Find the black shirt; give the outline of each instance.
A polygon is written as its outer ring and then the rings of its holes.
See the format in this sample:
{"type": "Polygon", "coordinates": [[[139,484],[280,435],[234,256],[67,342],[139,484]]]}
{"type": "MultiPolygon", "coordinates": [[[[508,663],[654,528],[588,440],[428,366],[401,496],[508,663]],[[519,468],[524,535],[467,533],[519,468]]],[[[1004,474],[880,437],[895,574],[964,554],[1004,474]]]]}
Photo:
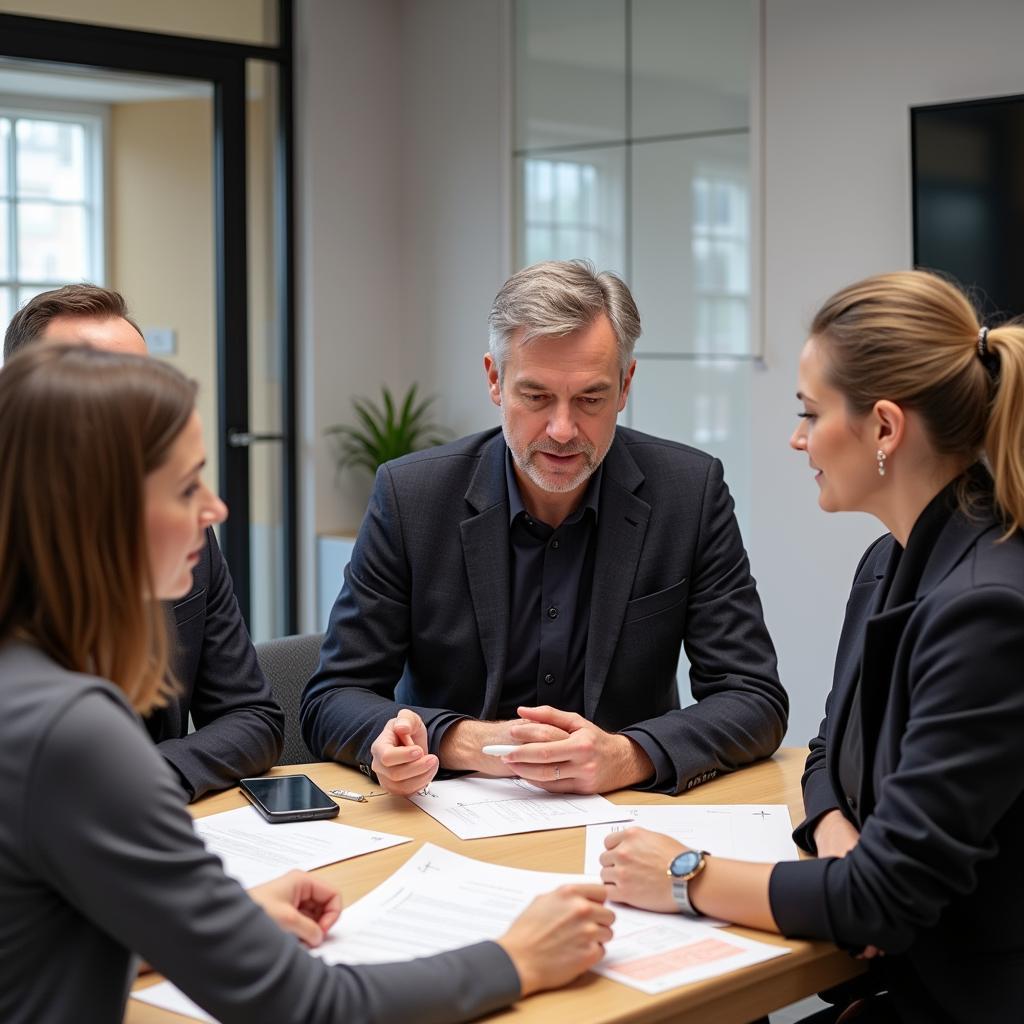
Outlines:
{"type": "Polygon", "coordinates": [[[516,718],[519,705],[534,706],[545,704],[582,714],[584,709],[583,690],[597,516],[603,467],[599,466],[590,479],[581,505],[556,528],[534,518],[525,508],[516,478],[511,453],[506,451],[506,475],[510,514],[510,609],[507,664],[498,718],[516,718]]]}

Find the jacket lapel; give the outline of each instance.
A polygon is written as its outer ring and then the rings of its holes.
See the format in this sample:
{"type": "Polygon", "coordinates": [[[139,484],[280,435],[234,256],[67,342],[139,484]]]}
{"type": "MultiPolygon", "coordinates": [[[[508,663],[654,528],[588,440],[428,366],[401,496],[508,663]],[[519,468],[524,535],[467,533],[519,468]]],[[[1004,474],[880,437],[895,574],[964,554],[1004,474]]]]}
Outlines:
{"type": "MultiPolygon", "coordinates": [[[[846,622],[854,624],[854,634],[850,637],[847,658],[842,668],[838,666],[833,688],[835,696],[834,704],[829,713],[835,724],[834,741],[828,742],[828,765],[829,775],[835,792],[842,793],[843,789],[839,774],[839,756],[842,738],[848,727],[851,705],[858,681],[861,677],[864,653],[864,639],[857,635],[861,630],[860,623],[864,623],[863,629],[866,636],[867,627],[874,616],[880,613],[886,591],[881,581],[893,571],[893,560],[896,550],[895,544],[885,573],[876,576],[874,588],[859,597],[861,608],[847,607],[846,622]]],[[[843,648],[847,639],[844,634],[840,643],[843,648]]]]}
{"type": "Polygon", "coordinates": [[[955,512],[943,528],[924,568],[913,600],[882,611],[877,608],[866,623],[860,672],[860,710],[862,734],[862,757],[858,798],[858,813],[862,823],[873,810],[875,802],[875,759],[878,741],[891,695],[897,652],[909,619],[923,598],[943,581],[985,532],[993,531],[993,538],[998,535],[998,526],[991,520],[971,521],[955,512]]]}
{"type": "Polygon", "coordinates": [[[593,721],[614,654],[641,555],[651,510],[649,504],[636,496],[635,492],[644,481],[644,475],[617,434],[605,460],[598,516],[589,629],[585,660],[584,715],[593,721]]]}
{"type": "Polygon", "coordinates": [[[474,512],[460,524],[465,567],[487,674],[484,698],[480,714],[482,718],[492,717],[496,713],[506,665],[509,610],[509,510],[504,463],[506,446],[500,430],[485,446],[465,497],[474,512]]]}
{"type": "Polygon", "coordinates": [[[858,792],[858,817],[862,823],[872,812],[875,804],[874,769],[879,736],[892,689],[892,676],[898,648],[908,621],[918,603],[915,599],[872,616],[866,625],[863,647],[860,677],[860,718],[862,741],[862,751],[858,792]]]}

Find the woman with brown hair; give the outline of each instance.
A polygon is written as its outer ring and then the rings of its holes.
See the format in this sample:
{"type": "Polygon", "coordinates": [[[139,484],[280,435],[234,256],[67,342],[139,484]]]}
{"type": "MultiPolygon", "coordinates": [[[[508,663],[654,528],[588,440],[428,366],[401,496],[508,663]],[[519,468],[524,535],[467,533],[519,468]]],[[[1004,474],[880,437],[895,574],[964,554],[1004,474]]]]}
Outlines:
{"type": "MultiPolygon", "coordinates": [[[[637,829],[609,837],[602,876],[612,899],[656,910],[687,909],[787,935],[831,940],[870,960],[866,1000],[846,1010],[843,1020],[984,1024],[1020,1019],[1024,981],[1024,559],[1024,326],[984,327],[962,292],[933,274],[904,271],[870,278],[837,292],[818,312],[800,360],[798,398],[804,407],[790,445],[809,457],[823,510],[871,512],[890,532],[870,546],[855,574],[822,728],[811,744],[803,781],[806,817],[794,838],[817,859],[771,865],[746,864],[687,851],[671,839],[637,829]]],[[[815,1019],[835,1020],[836,1009],[815,1019]]]]}
{"type": "Polygon", "coordinates": [[[176,780],[142,728],[138,718],[168,694],[164,625],[158,602],[187,593],[207,527],[223,520],[227,509],[200,479],[205,456],[193,385],[172,368],[150,359],[47,344],[18,353],[0,372],[0,796],[0,1017],[4,1022],[67,1020],[120,1021],[138,953],[222,1022],[457,1021],[477,1016],[539,989],[563,984],[600,960],[612,917],[599,886],[567,886],[537,900],[500,939],[411,963],[365,967],[329,967],[307,955],[289,931],[315,945],[340,913],[340,902],[328,888],[297,871],[253,894],[263,909],[229,878],[195,835],[176,780]]]}

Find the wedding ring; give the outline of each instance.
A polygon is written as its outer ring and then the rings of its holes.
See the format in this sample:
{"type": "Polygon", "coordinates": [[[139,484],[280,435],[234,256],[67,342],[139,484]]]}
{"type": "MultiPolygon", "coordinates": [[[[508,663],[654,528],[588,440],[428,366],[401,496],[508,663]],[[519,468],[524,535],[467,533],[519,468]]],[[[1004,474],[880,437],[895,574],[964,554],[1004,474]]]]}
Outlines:
{"type": "Polygon", "coordinates": [[[560,768],[556,765],[554,768],[554,776],[556,782],[560,779],[560,768]]]}

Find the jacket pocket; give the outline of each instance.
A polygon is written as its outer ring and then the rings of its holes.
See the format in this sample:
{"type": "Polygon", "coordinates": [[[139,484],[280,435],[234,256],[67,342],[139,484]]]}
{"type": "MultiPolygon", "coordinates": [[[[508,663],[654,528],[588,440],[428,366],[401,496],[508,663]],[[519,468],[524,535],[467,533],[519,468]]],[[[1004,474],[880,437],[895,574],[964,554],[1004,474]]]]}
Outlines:
{"type": "Polygon", "coordinates": [[[651,617],[662,613],[676,607],[684,601],[688,592],[688,579],[684,578],[677,583],[663,590],[627,602],[624,620],[624,624],[651,617]]]}

